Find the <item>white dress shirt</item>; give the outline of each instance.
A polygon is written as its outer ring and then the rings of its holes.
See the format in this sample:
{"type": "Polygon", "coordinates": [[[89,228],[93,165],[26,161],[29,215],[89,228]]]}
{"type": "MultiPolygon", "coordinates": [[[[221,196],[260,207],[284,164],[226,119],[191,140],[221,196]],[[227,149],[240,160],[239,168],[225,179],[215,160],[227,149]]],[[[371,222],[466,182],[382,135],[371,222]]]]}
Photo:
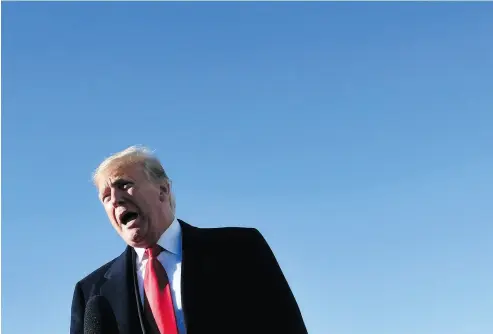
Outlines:
{"type": "MultiPolygon", "coordinates": [[[[182,253],[182,233],[180,224],[175,218],[172,223],[159,239],[158,243],[164,250],[159,254],[158,259],[163,266],[168,276],[175,312],[179,334],[186,334],[186,329],[183,314],[181,292],[181,275],[182,253]]],[[[144,304],[144,281],[147,258],[144,248],[135,248],[137,256],[136,260],[136,264],[139,292],[142,304],[144,304]]]]}

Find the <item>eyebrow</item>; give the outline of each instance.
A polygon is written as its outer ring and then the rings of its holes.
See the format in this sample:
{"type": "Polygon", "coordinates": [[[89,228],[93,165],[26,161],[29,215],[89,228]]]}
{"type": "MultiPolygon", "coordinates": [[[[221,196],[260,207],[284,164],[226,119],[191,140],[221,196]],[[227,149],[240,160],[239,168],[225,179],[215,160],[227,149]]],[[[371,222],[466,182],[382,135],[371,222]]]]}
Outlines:
{"type": "MultiPolygon", "coordinates": [[[[133,183],[133,181],[123,178],[119,178],[110,183],[110,187],[119,187],[127,183],[133,183]]],[[[105,192],[108,187],[104,187],[106,188],[100,193],[103,194],[105,192]]]]}
{"type": "Polygon", "coordinates": [[[117,179],[111,183],[111,184],[112,187],[117,186],[115,187],[121,186],[127,183],[131,183],[133,182],[127,179],[121,178],[119,178],[117,179]]]}

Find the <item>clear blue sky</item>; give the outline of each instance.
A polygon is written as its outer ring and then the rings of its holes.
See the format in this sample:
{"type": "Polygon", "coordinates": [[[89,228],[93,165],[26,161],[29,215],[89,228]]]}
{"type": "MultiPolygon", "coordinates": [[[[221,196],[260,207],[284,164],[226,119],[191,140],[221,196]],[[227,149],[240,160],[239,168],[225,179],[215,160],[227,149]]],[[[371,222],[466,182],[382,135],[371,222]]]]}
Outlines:
{"type": "Polygon", "coordinates": [[[71,299],[75,282],[122,252],[124,245],[110,225],[90,181],[91,172],[105,156],[135,143],[155,149],[173,180],[179,217],[196,226],[256,226],[270,243],[294,291],[311,334],[484,334],[493,332],[493,212],[493,156],[493,4],[438,3],[2,3],[2,209],[2,334],[60,334],[68,332],[71,299]]]}

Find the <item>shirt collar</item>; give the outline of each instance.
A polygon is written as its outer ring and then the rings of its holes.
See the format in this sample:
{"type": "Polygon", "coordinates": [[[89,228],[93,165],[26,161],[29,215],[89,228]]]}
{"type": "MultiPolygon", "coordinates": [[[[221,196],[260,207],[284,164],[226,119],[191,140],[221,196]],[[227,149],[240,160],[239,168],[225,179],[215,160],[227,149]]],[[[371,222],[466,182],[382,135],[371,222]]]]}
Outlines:
{"type": "MultiPolygon", "coordinates": [[[[177,255],[181,252],[181,226],[175,217],[172,223],[161,236],[157,243],[160,246],[167,251],[177,255]]],[[[143,259],[145,252],[145,248],[140,248],[134,247],[135,251],[138,257],[136,261],[140,263],[143,259]]]]}

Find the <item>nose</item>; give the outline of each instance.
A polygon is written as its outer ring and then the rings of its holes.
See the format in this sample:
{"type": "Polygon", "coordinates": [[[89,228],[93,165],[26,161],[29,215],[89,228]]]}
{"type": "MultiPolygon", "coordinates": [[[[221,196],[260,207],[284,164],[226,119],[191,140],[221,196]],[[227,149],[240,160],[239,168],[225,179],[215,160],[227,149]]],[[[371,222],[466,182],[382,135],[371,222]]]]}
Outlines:
{"type": "Polygon", "coordinates": [[[114,207],[116,207],[124,203],[123,197],[119,190],[115,189],[112,189],[111,194],[111,205],[114,207]]]}

